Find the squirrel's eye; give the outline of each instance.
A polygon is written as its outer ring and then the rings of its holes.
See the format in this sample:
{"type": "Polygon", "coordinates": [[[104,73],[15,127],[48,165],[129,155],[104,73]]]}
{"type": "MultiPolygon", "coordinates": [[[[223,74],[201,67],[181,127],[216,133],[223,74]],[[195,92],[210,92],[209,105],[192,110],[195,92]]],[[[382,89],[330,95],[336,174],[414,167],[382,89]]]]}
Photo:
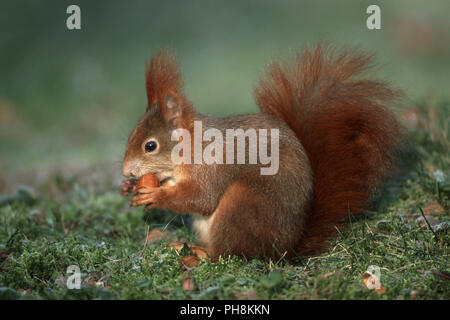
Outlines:
{"type": "Polygon", "coordinates": [[[145,152],[152,152],[156,150],[157,149],[157,145],[156,141],[150,140],[152,141],[148,141],[145,145],[145,152]]]}

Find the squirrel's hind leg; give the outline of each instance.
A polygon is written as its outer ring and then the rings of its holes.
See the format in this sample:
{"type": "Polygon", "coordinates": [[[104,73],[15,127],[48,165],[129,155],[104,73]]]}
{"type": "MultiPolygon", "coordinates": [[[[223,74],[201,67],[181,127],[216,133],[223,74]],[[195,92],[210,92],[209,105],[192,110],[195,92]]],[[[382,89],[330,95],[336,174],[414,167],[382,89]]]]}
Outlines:
{"type": "Polygon", "coordinates": [[[275,210],[263,195],[252,190],[242,182],[235,182],[227,189],[214,213],[210,218],[197,221],[194,225],[198,232],[200,239],[207,248],[209,254],[213,257],[233,255],[239,255],[249,257],[259,257],[264,258],[281,256],[283,252],[282,246],[286,246],[286,242],[281,231],[273,227],[277,224],[272,221],[275,217],[274,212],[275,210]]]}

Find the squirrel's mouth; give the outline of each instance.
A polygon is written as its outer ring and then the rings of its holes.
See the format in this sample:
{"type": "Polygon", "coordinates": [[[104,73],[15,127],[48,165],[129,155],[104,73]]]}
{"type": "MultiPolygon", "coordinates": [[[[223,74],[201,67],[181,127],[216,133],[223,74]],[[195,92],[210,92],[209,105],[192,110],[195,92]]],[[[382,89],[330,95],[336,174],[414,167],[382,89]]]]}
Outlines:
{"type": "Polygon", "coordinates": [[[161,172],[152,172],[153,175],[160,181],[162,181],[164,179],[165,175],[161,172]]]}
{"type": "Polygon", "coordinates": [[[161,184],[163,184],[169,182],[169,181],[174,182],[176,181],[175,177],[173,176],[173,172],[171,171],[151,171],[144,173],[139,176],[134,176],[126,180],[134,181],[138,181],[146,174],[151,174],[155,176],[161,184]]]}
{"type": "Polygon", "coordinates": [[[175,181],[175,179],[173,175],[173,172],[165,172],[167,171],[157,172],[155,171],[150,173],[152,174],[159,180],[160,184],[162,184],[169,181],[175,181]]]}

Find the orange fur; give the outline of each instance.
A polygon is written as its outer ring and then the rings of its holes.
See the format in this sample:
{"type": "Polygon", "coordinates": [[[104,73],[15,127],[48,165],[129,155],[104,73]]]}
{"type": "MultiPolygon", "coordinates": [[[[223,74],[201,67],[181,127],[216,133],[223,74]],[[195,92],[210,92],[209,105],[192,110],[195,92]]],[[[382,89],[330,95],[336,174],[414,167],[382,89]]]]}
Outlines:
{"type": "Polygon", "coordinates": [[[153,104],[164,100],[165,95],[169,93],[178,93],[182,92],[183,82],[181,75],[181,71],[174,56],[166,50],[162,50],[151,57],[150,64],[146,71],[146,85],[147,97],[149,106],[153,104]]]}
{"type": "Polygon", "coordinates": [[[400,96],[400,92],[392,89],[382,82],[360,78],[367,71],[371,56],[354,50],[344,50],[338,51],[318,45],[314,50],[308,48],[297,54],[294,64],[290,66],[283,62],[272,62],[267,69],[267,76],[259,81],[259,87],[255,88],[255,99],[262,112],[283,119],[297,135],[308,154],[314,175],[314,197],[312,209],[296,249],[301,254],[308,254],[324,248],[326,241],[335,231],[335,226],[340,226],[340,222],[350,214],[361,213],[367,206],[370,198],[379,186],[393,164],[395,150],[398,145],[401,129],[393,114],[385,107],[385,103],[400,96]]]}
{"type": "Polygon", "coordinates": [[[173,95],[181,106],[182,113],[181,116],[181,126],[187,129],[191,129],[192,123],[192,119],[195,113],[191,103],[186,100],[183,91],[183,80],[181,71],[174,55],[167,50],[162,50],[152,56],[150,63],[146,71],[146,87],[148,106],[151,107],[156,104],[159,104],[163,117],[166,117],[166,107],[165,98],[169,95],[173,95]]]}

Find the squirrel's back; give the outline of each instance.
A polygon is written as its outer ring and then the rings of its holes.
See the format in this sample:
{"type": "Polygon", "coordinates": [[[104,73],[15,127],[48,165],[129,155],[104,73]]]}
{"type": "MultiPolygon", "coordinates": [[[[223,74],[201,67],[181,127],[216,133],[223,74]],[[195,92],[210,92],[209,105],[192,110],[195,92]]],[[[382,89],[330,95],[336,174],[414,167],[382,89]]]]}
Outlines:
{"type": "Polygon", "coordinates": [[[307,254],[322,249],[341,221],[351,214],[360,213],[368,206],[368,201],[380,185],[383,178],[389,173],[393,166],[395,151],[401,135],[401,129],[392,112],[387,108],[386,103],[400,96],[400,92],[389,88],[384,82],[363,78],[372,56],[355,50],[334,50],[319,45],[314,49],[305,49],[302,53],[298,53],[293,64],[274,62],[267,67],[267,74],[255,89],[255,99],[262,112],[284,120],[295,133],[306,150],[314,176],[314,194],[312,208],[302,234],[298,236],[299,240],[295,250],[301,254],[307,254]]]}

